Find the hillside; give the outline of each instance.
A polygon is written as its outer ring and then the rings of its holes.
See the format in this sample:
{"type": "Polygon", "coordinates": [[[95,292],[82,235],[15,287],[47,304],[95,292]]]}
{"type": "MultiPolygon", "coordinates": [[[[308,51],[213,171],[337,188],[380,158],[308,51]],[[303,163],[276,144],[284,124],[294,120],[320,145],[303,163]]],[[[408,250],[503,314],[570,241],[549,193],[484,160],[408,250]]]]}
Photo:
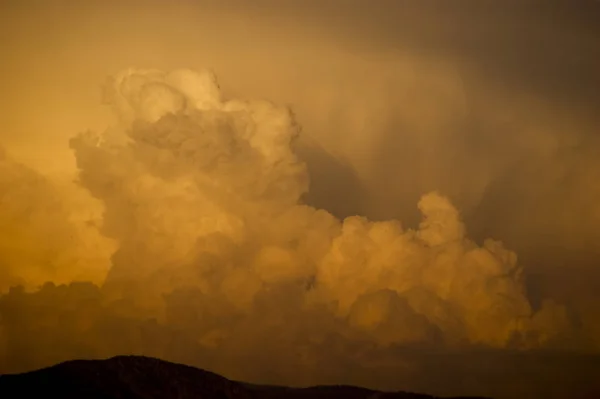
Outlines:
{"type": "Polygon", "coordinates": [[[192,367],[141,356],[121,356],[103,360],[76,360],[63,363],[47,368],[26,373],[0,376],[0,396],[4,399],[54,397],[65,399],[166,399],[174,398],[181,399],[242,399],[246,398],[265,399],[293,398],[298,399],[308,398],[323,399],[343,398],[348,399],[435,399],[431,396],[399,392],[390,393],[380,392],[352,386],[323,386],[304,388],[294,388],[253,385],[230,380],[214,373],[192,367]]]}

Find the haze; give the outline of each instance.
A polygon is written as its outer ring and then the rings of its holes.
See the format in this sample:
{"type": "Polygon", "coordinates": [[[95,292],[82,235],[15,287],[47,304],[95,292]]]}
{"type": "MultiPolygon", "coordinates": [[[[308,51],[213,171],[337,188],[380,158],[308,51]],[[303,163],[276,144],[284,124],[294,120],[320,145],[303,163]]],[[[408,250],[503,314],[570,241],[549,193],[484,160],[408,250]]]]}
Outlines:
{"type": "Polygon", "coordinates": [[[5,1],[1,3],[0,226],[0,373],[30,370],[74,358],[96,358],[135,353],[196,365],[242,381],[297,385],[345,383],[446,395],[473,394],[500,397],[562,397],[574,386],[591,391],[600,372],[600,248],[600,3],[592,2],[371,1],[229,1],[5,1]]]}

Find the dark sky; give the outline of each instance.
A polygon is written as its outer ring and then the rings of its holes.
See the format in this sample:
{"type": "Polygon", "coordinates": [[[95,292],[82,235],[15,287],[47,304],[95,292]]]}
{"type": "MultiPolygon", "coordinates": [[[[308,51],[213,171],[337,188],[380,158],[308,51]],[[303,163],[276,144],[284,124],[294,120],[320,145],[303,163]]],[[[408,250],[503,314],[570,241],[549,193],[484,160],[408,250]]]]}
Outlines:
{"type": "Polygon", "coordinates": [[[434,1],[403,1],[381,0],[368,4],[359,0],[314,2],[310,1],[300,4],[293,2],[259,1],[249,5],[239,4],[235,6],[257,15],[270,15],[275,19],[283,18],[293,20],[308,31],[315,30],[325,31],[348,46],[349,51],[368,52],[384,52],[405,48],[424,53],[431,53],[455,59],[488,79],[542,96],[588,112],[594,116],[593,108],[599,104],[598,71],[600,59],[600,50],[598,46],[600,6],[597,1],[544,1],[502,2],[462,0],[452,2],[434,1]]]}

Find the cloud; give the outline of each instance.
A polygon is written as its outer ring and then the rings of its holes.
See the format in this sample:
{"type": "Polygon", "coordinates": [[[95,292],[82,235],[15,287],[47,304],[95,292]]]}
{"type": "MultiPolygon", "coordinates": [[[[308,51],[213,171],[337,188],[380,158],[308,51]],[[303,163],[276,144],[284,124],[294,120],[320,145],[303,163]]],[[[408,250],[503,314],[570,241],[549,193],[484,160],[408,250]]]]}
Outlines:
{"type": "Polygon", "coordinates": [[[54,184],[27,167],[14,161],[3,150],[0,154],[0,219],[3,227],[0,233],[0,292],[4,292],[12,285],[22,285],[30,289],[36,289],[45,282],[68,283],[74,280],[88,280],[100,284],[109,266],[107,256],[114,248],[109,241],[99,235],[93,224],[98,215],[98,208],[89,208],[87,202],[82,214],[76,207],[77,194],[69,195],[54,184]]]}
{"type": "Polygon", "coordinates": [[[69,141],[79,168],[78,182],[101,204],[101,220],[83,234],[81,219],[70,222],[69,204],[45,178],[3,157],[3,206],[0,216],[12,226],[1,242],[8,250],[3,253],[3,289],[18,284],[40,289],[29,292],[13,288],[0,298],[2,371],[26,370],[73,357],[101,357],[119,353],[140,353],[200,365],[239,379],[296,384],[364,377],[376,370],[404,370],[405,382],[424,366],[407,354],[391,359],[381,351],[420,349],[458,351],[469,348],[520,351],[563,348],[597,350],[591,312],[580,314],[584,324],[575,323],[568,307],[549,299],[534,310],[527,295],[524,274],[515,254],[498,241],[486,239],[481,246],[469,238],[460,211],[441,192],[424,193],[416,205],[422,219],[416,228],[405,227],[400,220],[374,221],[357,215],[341,219],[302,201],[311,186],[307,168],[293,149],[300,129],[290,109],[267,101],[230,99],[221,94],[215,75],[209,71],[167,71],[128,69],[110,80],[106,98],[120,117],[120,125],[102,134],[85,131],[69,141]],[[94,255],[111,253],[109,269],[93,265],[94,255]],[[91,236],[105,244],[103,253],[85,246],[91,236]],[[247,368],[248,358],[257,366],[247,368]]]}
{"type": "Polygon", "coordinates": [[[440,395],[463,392],[475,379],[494,391],[486,391],[494,397],[503,387],[530,378],[531,385],[550,389],[568,367],[575,382],[588,360],[566,367],[576,351],[596,351],[599,338],[596,283],[600,277],[598,92],[593,82],[597,72],[597,5],[490,5],[467,0],[444,4],[382,1],[375,8],[358,1],[209,3],[211,2],[145,3],[143,13],[136,5],[109,6],[92,0],[64,10],[51,4],[4,5],[1,140],[10,156],[0,176],[3,199],[9,205],[0,209],[4,230],[0,290],[22,283],[28,292],[51,280],[42,294],[9,294],[15,314],[34,314],[43,308],[49,322],[70,317],[83,319],[80,331],[57,332],[37,347],[31,343],[40,335],[34,317],[23,325],[16,317],[3,336],[12,336],[4,365],[12,369],[35,367],[68,355],[99,355],[138,350],[256,380],[366,383],[403,389],[421,381],[440,388],[440,395]],[[68,285],[71,280],[90,280],[97,284],[98,304],[67,316],[61,294],[83,290],[68,285]],[[73,149],[65,144],[75,131],[104,131],[110,113],[98,106],[98,86],[105,76],[127,65],[150,65],[159,69],[126,69],[106,81],[104,99],[119,118],[107,131],[73,139],[73,149]],[[533,348],[567,351],[552,364],[561,372],[552,378],[533,348]],[[176,65],[208,65],[219,73],[219,85],[210,71],[171,70],[176,65]],[[262,360],[251,371],[241,366],[249,357],[262,360]],[[474,344],[498,348],[474,355],[474,344]],[[75,152],[79,161],[78,186],[74,186],[75,152]],[[252,144],[243,126],[255,126],[252,144]],[[270,131],[285,132],[267,141],[270,131]]]}

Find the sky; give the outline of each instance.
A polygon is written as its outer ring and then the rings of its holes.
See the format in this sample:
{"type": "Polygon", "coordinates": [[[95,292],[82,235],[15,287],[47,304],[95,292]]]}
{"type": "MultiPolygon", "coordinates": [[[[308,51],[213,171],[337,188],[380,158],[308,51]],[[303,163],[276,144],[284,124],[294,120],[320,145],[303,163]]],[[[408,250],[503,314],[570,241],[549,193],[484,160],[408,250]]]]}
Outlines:
{"type": "Polygon", "coordinates": [[[191,364],[242,380],[283,384],[350,383],[376,388],[412,390],[444,395],[472,394],[508,397],[565,396],[569,389],[594,390],[593,376],[600,372],[600,296],[596,288],[600,279],[600,116],[600,3],[592,1],[505,2],[408,0],[234,1],[5,1],[0,2],[0,91],[0,225],[0,372],[24,371],[72,358],[138,353],[191,364]]]}

